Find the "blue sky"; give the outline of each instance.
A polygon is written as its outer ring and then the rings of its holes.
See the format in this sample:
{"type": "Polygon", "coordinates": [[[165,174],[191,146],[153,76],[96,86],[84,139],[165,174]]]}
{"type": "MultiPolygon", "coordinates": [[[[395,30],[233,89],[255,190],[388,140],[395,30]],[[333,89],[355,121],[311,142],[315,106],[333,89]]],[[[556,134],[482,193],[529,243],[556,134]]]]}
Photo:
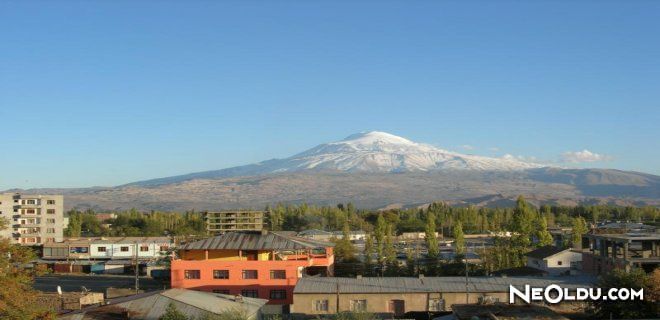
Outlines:
{"type": "Polygon", "coordinates": [[[370,130],[385,131],[452,150],[490,156],[515,155],[580,167],[609,167],[660,174],[660,15],[660,2],[647,1],[595,2],[537,2],[507,1],[461,2],[353,2],[73,1],[4,1],[0,3],[0,111],[1,124],[0,188],[110,186],[139,180],[240,165],[297,153],[320,143],[342,139],[349,134],[370,130]],[[601,156],[568,153],[586,150],[601,156]]]}

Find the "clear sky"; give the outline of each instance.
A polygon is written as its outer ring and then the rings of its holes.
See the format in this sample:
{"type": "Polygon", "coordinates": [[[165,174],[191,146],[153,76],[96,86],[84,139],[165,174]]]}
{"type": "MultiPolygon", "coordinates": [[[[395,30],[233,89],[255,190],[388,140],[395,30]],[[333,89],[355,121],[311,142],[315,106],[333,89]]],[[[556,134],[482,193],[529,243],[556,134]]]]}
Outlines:
{"type": "Polygon", "coordinates": [[[338,140],[358,131],[380,130],[455,151],[492,156],[515,155],[568,166],[617,168],[660,174],[660,2],[656,1],[532,1],[434,2],[388,1],[357,2],[342,1],[240,2],[218,1],[1,1],[0,10],[0,188],[111,186],[144,179],[222,168],[291,155],[324,142],[338,140]]]}

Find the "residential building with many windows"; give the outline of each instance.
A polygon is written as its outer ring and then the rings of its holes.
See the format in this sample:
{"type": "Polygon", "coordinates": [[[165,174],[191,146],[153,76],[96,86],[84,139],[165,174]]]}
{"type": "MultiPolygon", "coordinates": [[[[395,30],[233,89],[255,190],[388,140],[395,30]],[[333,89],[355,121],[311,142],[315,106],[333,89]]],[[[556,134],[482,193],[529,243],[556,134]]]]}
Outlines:
{"type": "Polygon", "coordinates": [[[171,261],[171,288],[183,288],[256,298],[269,299],[269,305],[288,305],[292,303],[293,289],[300,278],[306,275],[331,275],[334,262],[333,244],[266,231],[262,232],[230,232],[203,240],[192,242],[179,247],[177,258],[171,261]]]}
{"type": "Polygon", "coordinates": [[[224,211],[220,212],[205,212],[204,217],[208,233],[212,235],[220,234],[225,232],[242,231],[259,231],[263,229],[264,225],[264,220],[266,213],[262,211],[224,211]]]}
{"type": "Polygon", "coordinates": [[[63,195],[26,195],[15,193],[5,193],[0,195],[0,218],[4,218],[8,223],[6,229],[0,231],[0,236],[10,238],[13,243],[24,245],[41,245],[45,243],[58,242],[63,240],[63,229],[65,228],[63,206],[63,195]]]}

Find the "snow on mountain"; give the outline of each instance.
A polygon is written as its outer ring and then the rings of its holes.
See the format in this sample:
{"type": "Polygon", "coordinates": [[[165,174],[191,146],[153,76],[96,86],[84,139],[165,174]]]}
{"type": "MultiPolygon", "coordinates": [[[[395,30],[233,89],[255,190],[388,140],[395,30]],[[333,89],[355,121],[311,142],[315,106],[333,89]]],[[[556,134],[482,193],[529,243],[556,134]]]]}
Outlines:
{"type": "Polygon", "coordinates": [[[543,167],[542,165],[521,161],[511,157],[495,158],[462,154],[441,149],[427,144],[417,143],[401,137],[384,132],[373,131],[352,135],[340,141],[323,144],[288,158],[270,164],[275,164],[273,172],[285,172],[312,169],[326,169],[353,172],[399,172],[426,171],[447,169],[466,170],[520,170],[543,167]]]}

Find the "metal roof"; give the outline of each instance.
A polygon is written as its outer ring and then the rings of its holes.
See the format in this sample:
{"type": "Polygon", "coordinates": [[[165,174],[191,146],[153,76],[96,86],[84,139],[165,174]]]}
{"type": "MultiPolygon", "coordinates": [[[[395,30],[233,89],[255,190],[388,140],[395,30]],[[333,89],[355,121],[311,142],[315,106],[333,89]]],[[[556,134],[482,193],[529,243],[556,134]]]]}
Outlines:
{"type": "Polygon", "coordinates": [[[44,244],[45,247],[55,247],[80,246],[88,246],[92,244],[147,244],[151,243],[160,244],[171,244],[173,243],[172,239],[165,237],[93,237],[85,238],[81,237],[79,238],[66,238],[61,242],[52,242],[44,244]]]}
{"type": "Polygon", "coordinates": [[[179,249],[188,250],[286,250],[309,249],[334,246],[332,243],[311,240],[306,238],[295,237],[271,232],[265,234],[254,232],[229,232],[224,234],[202,240],[192,242],[184,245],[179,249]]]}
{"type": "Polygon", "coordinates": [[[58,319],[76,320],[81,319],[97,319],[89,315],[97,316],[106,312],[112,313],[118,310],[128,310],[134,317],[142,319],[159,319],[165,312],[169,303],[174,303],[179,311],[189,316],[200,317],[217,314],[227,311],[240,309],[245,311],[250,318],[254,318],[255,314],[268,302],[264,299],[241,297],[237,300],[236,296],[182,289],[169,289],[169,290],[150,292],[111,300],[109,304],[85,309],[59,316],[58,319]]]}
{"type": "MultiPolygon", "coordinates": [[[[423,277],[419,278],[407,277],[373,277],[355,278],[309,277],[300,279],[297,283],[294,290],[294,294],[311,293],[356,293],[415,293],[438,292],[466,292],[466,277],[423,277]]],[[[557,284],[565,288],[574,289],[578,287],[591,286],[596,279],[589,277],[549,277],[545,278],[527,277],[469,277],[468,287],[470,292],[508,292],[510,284],[522,290],[527,283],[532,286],[545,287],[551,284],[557,284]]]]}
{"type": "Polygon", "coordinates": [[[544,259],[559,253],[569,250],[568,248],[565,249],[556,247],[551,245],[547,245],[545,246],[544,246],[529,252],[525,254],[526,256],[538,259],[544,259]]]}

